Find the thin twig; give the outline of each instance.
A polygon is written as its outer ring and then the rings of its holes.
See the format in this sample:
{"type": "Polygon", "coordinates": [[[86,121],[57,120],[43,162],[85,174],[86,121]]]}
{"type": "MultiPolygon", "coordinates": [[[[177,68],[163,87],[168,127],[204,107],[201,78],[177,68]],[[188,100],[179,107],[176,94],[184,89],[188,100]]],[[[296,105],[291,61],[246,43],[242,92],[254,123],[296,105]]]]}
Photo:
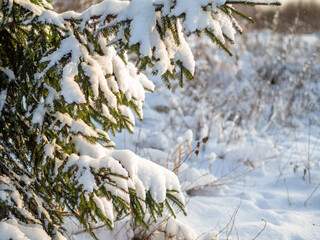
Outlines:
{"type": "Polygon", "coordinates": [[[311,198],[313,195],[317,190],[320,186],[320,182],[316,187],[311,194],[304,203],[305,208],[307,204],[307,203],[311,198]]]}
{"type": "MultiPolygon", "coordinates": [[[[72,235],[78,235],[83,233],[87,233],[87,230],[85,229],[81,230],[80,230],[76,232],[72,233],[72,235]]],[[[94,227],[90,230],[96,230],[104,227],[108,225],[109,224],[105,224],[95,227],[94,227]]]]}
{"type": "MultiPolygon", "coordinates": [[[[216,234],[217,237],[220,233],[221,233],[226,229],[228,228],[231,223],[234,225],[235,220],[235,216],[236,217],[240,207],[242,203],[243,197],[243,193],[242,195],[240,201],[237,207],[234,211],[227,225],[216,234]]],[[[232,226],[231,231],[228,231],[230,232],[226,234],[228,234],[227,237],[229,236],[232,230],[233,226],[232,226]]]]}
{"type": "Polygon", "coordinates": [[[254,238],[251,239],[253,240],[257,239],[257,237],[265,230],[267,223],[265,219],[262,219],[263,223],[264,221],[264,226],[254,238]]]}
{"type": "Polygon", "coordinates": [[[290,200],[289,192],[288,187],[286,182],[286,178],[284,178],[284,181],[287,193],[287,197],[289,206],[292,204],[290,200]]]}

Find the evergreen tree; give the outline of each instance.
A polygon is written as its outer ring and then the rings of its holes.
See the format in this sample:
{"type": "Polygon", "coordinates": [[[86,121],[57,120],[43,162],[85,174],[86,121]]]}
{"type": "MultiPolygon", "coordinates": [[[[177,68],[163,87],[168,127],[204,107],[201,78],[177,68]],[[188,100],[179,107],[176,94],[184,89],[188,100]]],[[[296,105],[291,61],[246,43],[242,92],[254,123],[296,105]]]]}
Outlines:
{"type": "Polygon", "coordinates": [[[62,231],[61,225],[65,216],[74,216],[94,236],[92,229],[93,223],[104,222],[111,230],[115,221],[131,213],[137,224],[146,226],[144,219],[146,212],[150,212],[155,219],[167,209],[174,215],[173,203],[185,212],[184,201],[177,178],[172,172],[137,156],[128,150],[113,150],[114,145],[108,135],[127,129],[132,132],[134,124],[134,113],[139,119],[143,119],[142,108],[145,91],[154,91],[154,85],[143,73],[150,68],[155,75],[161,75],[169,88],[171,80],[178,79],[182,87],[184,79],[193,79],[194,59],[184,35],[205,34],[230,54],[225,42],[233,42],[235,31],[242,31],[232,14],[248,18],[236,10],[231,4],[277,4],[277,1],[193,0],[134,0],[130,1],[107,0],[91,7],[82,13],[68,12],[57,14],[46,0],[2,0],[0,14],[0,192],[0,216],[3,223],[19,226],[26,224],[40,225],[49,236],[60,236],[62,231]],[[129,60],[127,52],[136,56],[129,60]]]}

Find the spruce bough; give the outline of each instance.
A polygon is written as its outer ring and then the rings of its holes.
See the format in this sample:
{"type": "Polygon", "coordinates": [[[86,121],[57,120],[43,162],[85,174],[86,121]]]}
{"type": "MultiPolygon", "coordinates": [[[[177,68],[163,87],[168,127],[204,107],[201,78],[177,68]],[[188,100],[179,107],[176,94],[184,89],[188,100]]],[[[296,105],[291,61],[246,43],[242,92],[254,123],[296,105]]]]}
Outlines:
{"type": "Polygon", "coordinates": [[[112,229],[114,222],[131,213],[136,224],[147,226],[143,219],[148,211],[155,219],[167,209],[174,215],[173,203],[185,212],[184,200],[177,177],[170,171],[139,157],[127,150],[113,150],[114,145],[109,136],[126,129],[132,132],[135,122],[134,113],[139,119],[143,118],[142,107],[145,91],[154,91],[154,85],[143,73],[150,69],[154,75],[160,75],[169,88],[172,80],[178,79],[181,86],[186,79],[193,80],[195,61],[184,36],[189,34],[206,35],[230,54],[225,42],[233,42],[235,32],[243,32],[233,15],[245,16],[237,11],[231,4],[279,4],[275,1],[175,0],[134,0],[130,1],[107,0],[91,7],[83,13],[68,12],[57,14],[45,0],[2,0],[0,14],[0,199],[0,215],[2,223],[39,224],[50,237],[61,235],[64,231],[61,226],[65,217],[74,216],[93,237],[92,229],[95,223],[102,222],[112,229]],[[130,60],[127,53],[136,56],[130,60]]]}

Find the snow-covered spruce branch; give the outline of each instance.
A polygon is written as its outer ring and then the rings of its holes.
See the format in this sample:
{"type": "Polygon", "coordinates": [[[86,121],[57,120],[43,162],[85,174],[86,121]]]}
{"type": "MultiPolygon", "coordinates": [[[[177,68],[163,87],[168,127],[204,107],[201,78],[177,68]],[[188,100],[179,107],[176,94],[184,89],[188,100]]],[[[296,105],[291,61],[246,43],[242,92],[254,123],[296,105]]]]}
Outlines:
{"type": "MultiPolygon", "coordinates": [[[[101,3],[97,4],[80,14],[72,12],[68,12],[57,15],[46,11],[42,13],[39,19],[44,23],[54,24],[61,27],[66,23],[71,21],[75,22],[80,31],[84,31],[87,27],[91,33],[93,28],[96,35],[102,32],[103,36],[108,36],[108,45],[114,45],[120,55],[125,52],[135,52],[138,56],[136,64],[139,70],[144,70],[148,66],[152,67],[153,73],[162,75],[169,87],[171,85],[169,80],[178,76],[181,83],[186,79],[192,79],[194,70],[194,63],[193,56],[186,42],[183,32],[188,35],[194,33],[200,35],[203,33],[208,36],[231,55],[226,46],[226,41],[233,42],[235,31],[243,32],[241,28],[235,19],[232,15],[238,13],[235,9],[227,4],[233,1],[218,0],[190,1],[137,0],[131,1],[106,0],[101,3]]],[[[279,3],[278,1],[235,1],[232,3],[253,4],[251,5],[262,4],[275,5],[279,3]]]]}
{"type": "MultiPolygon", "coordinates": [[[[155,74],[161,75],[169,87],[171,79],[179,78],[181,86],[184,80],[193,78],[195,62],[184,35],[205,33],[227,51],[226,41],[233,42],[236,31],[243,31],[232,15],[238,12],[224,0],[175,0],[136,0],[130,1],[108,0],[93,6],[82,13],[68,12],[57,14],[45,0],[32,1],[26,0],[2,0],[0,15],[0,148],[1,167],[0,174],[0,189],[1,219],[0,228],[14,229],[33,239],[33,232],[25,229],[21,223],[36,224],[44,239],[50,236],[58,236],[65,216],[71,214],[94,236],[92,229],[95,223],[103,222],[113,229],[113,222],[130,213],[137,224],[144,225],[145,214],[149,211],[155,219],[167,209],[174,215],[173,203],[185,212],[184,201],[178,180],[175,174],[126,150],[113,150],[114,145],[108,136],[124,129],[132,131],[135,123],[134,112],[138,118],[143,119],[142,107],[146,91],[154,91],[154,85],[142,72],[150,67],[155,74]],[[127,52],[136,54],[136,61],[129,61],[127,52]]],[[[8,238],[12,238],[11,232],[7,231],[8,238]]]]}

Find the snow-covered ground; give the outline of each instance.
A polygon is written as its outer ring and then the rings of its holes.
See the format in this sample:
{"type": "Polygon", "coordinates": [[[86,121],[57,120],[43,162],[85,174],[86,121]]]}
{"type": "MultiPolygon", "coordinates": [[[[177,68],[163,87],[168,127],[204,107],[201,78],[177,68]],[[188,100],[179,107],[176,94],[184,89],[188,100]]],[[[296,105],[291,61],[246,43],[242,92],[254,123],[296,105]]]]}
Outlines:
{"type": "MultiPolygon", "coordinates": [[[[313,239],[318,239],[320,236],[320,195],[318,187],[320,182],[319,173],[319,139],[312,137],[309,143],[309,135],[304,133],[287,136],[282,140],[278,147],[282,147],[284,152],[269,160],[264,161],[264,164],[246,175],[242,180],[232,184],[207,189],[196,196],[191,197],[187,207],[189,216],[180,218],[186,223],[196,230],[198,235],[211,230],[220,231],[221,239],[227,239],[230,234],[229,239],[252,239],[262,231],[258,239],[290,239],[294,240],[313,239]],[[311,170],[311,183],[308,182],[308,177],[302,178],[305,169],[299,168],[295,171],[298,162],[302,164],[308,164],[308,150],[312,151],[312,162],[317,165],[311,170]]],[[[259,148],[254,148],[254,154],[259,154],[259,148]]],[[[241,158],[241,154],[234,156],[241,158]]],[[[318,128],[315,132],[320,133],[318,128]]]]}
{"type": "MultiPolygon", "coordinates": [[[[197,58],[197,78],[195,82],[187,83],[183,89],[173,86],[172,90],[167,89],[161,79],[153,79],[156,86],[155,92],[147,95],[144,107],[144,122],[137,122],[134,134],[122,132],[113,139],[118,149],[128,148],[139,155],[175,171],[180,179],[187,203],[188,215],[178,214],[175,226],[196,239],[271,239],[311,240],[320,238],[320,108],[319,104],[320,82],[319,35],[292,35],[282,36],[268,32],[251,32],[239,40],[233,48],[235,57],[231,58],[205,40],[189,39],[197,58]]],[[[122,239],[136,236],[141,238],[149,234],[136,230],[133,234],[130,222],[125,219],[116,225],[116,230],[112,234],[103,228],[97,230],[97,236],[103,239],[122,239]]],[[[89,239],[89,235],[77,234],[74,239],[89,239]]],[[[73,233],[80,230],[73,228],[73,233]]],[[[166,231],[171,232],[167,226],[166,231]]]]}

